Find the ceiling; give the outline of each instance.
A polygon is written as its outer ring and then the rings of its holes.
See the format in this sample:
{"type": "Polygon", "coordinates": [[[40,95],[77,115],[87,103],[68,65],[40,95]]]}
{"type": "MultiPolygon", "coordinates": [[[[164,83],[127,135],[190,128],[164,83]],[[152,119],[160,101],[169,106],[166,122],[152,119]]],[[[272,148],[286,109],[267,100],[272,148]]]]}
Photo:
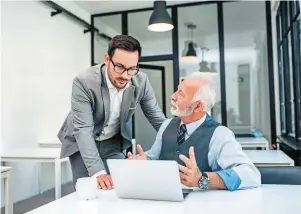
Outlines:
{"type": "MultiPolygon", "coordinates": [[[[236,2],[232,3],[225,3],[223,8],[224,20],[224,31],[226,46],[237,46],[252,45],[256,36],[266,31],[265,6],[264,2],[236,2]]],[[[197,27],[194,31],[194,41],[201,45],[205,45],[210,48],[218,48],[218,31],[217,8],[217,4],[208,4],[204,5],[198,5],[178,8],[178,18],[179,40],[185,40],[189,39],[188,29],[185,27],[185,23],[189,22],[194,23],[197,27]]],[[[151,42],[163,42],[161,48],[165,47],[171,49],[171,32],[156,33],[148,31],[147,26],[152,10],[147,11],[137,12],[128,14],[128,33],[136,38],[143,43],[150,41],[151,42]],[[164,43],[163,40],[168,42],[164,43]]],[[[121,33],[121,14],[99,17],[94,18],[95,26],[103,32],[112,36],[121,33]]],[[[150,6],[150,2],[140,1],[137,3],[150,6]]],[[[120,5],[116,2],[110,2],[110,5],[116,4],[116,10],[120,5]]],[[[171,13],[170,8],[167,12],[171,13]]],[[[100,4],[103,2],[95,2],[100,4]]]]}
{"type": "MultiPolygon", "coordinates": [[[[95,14],[111,12],[128,10],[145,8],[152,7],[153,7],[153,2],[155,1],[143,0],[129,1],[125,0],[117,1],[110,0],[107,0],[103,1],[74,1],[75,5],[76,4],[91,14],[95,14]]],[[[169,5],[173,5],[186,3],[191,2],[199,2],[201,1],[193,0],[187,0],[185,1],[166,1],[168,6],[169,5]]]]}

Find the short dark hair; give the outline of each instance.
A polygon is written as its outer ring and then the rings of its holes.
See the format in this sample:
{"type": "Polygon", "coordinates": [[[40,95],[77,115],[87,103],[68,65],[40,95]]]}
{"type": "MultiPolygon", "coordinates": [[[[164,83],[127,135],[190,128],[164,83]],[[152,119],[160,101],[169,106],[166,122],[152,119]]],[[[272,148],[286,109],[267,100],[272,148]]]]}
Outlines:
{"type": "Polygon", "coordinates": [[[139,57],[141,56],[141,47],[139,41],[132,37],[128,35],[118,35],[114,37],[113,37],[110,42],[109,44],[108,51],[108,55],[112,58],[116,49],[119,49],[127,51],[132,52],[138,51],[139,57]]]}

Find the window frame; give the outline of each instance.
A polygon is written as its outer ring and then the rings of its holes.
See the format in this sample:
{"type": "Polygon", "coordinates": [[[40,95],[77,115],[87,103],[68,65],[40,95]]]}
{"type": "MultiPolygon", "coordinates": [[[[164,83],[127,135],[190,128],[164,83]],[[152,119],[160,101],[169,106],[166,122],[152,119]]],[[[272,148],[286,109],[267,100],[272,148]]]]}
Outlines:
{"type": "Polygon", "coordinates": [[[278,67],[279,84],[280,110],[281,136],[296,144],[301,145],[301,94],[301,50],[300,45],[301,39],[299,35],[300,33],[300,27],[301,17],[299,3],[292,1],[281,1],[276,16],[277,45],[278,67]],[[289,48],[291,51],[291,59],[289,56],[289,48]],[[292,110],[295,112],[292,118],[292,110]],[[290,70],[290,62],[292,66],[290,70]],[[284,95],[284,101],[283,98],[283,93],[284,95]]]}

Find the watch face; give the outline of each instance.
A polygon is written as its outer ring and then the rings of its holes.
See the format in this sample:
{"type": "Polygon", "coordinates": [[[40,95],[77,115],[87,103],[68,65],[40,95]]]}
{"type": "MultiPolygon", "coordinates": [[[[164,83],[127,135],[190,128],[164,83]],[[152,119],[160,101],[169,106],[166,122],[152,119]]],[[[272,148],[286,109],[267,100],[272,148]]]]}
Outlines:
{"type": "Polygon", "coordinates": [[[206,179],[205,178],[202,182],[203,185],[208,186],[209,185],[209,181],[206,179]]]}
{"type": "Polygon", "coordinates": [[[199,184],[200,182],[200,188],[203,189],[208,189],[210,182],[209,178],[205,176],[204,176],[200,179],[199,184]]]}

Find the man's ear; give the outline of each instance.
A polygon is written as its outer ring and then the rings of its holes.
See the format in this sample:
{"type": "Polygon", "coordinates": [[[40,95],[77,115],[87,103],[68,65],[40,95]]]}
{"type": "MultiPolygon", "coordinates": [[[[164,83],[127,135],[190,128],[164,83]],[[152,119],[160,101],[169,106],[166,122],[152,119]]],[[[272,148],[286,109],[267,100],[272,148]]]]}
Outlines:
{"type": "Polygon", "coordinates": [[[199,112],[203,111],[204,107],[202,102],[200,101],[198,101],[193,104],[194,112],[199,112]]]}
{"type": "Polygon", "coordinates": [[[110,62],[110,57],[108,53],[107,52],[104,56],[104,62],[106,65],[107,68],[110,62]]]}

